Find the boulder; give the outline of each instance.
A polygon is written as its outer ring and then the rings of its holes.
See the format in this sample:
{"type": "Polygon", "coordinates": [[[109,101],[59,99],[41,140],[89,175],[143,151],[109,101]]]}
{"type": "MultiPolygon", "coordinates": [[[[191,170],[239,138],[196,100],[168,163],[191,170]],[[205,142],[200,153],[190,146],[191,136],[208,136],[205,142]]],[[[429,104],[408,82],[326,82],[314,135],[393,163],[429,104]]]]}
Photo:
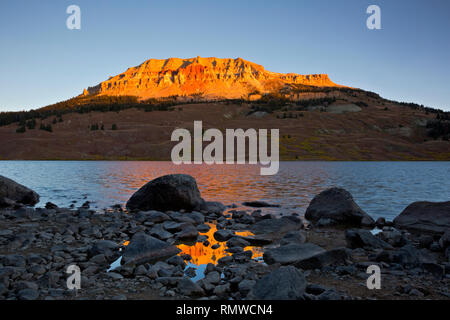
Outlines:
{"type": "Polygon", "coordinates": [[[397,228],[404,228],[412,231],[436,233],[442,234],[450,229],[450,201],[446,202],[416,202],[411,204],[406,208],[405,208],[401,214],[394,219],[394,223],[397,228]]]}
{"type": "Polygon", "coordinates": [[[205,293],[203,289],[196,283],[195,283],[190,279],[186,277],[183,277],[178,283],[177,287],[179,291],[182,295],[189,296],[195,296],[200,297],[205,295],[205,293]]]}
{"type": "Polygon", "coordinates": [[[213,202],[205,201],[200,205],[199,210],[202,211],[209,213],[219,214],[219,215],[223,213],[226,209],[225,205],[219,202],[213,202]]]}
{"type": "Polygon", "coordinates": [[[395,263],[403,265],[412,266],[418,265],[420,263],[434,263],[433,258],[421,251],[417,249],[411,244],[408,244],[399,249],[393,250],[386,249],[377,254],[376,261],[380,262],[395,263]]]}
{"type": "Polygon", "coordinates": [[[305,218],[316,224],[319,220],[324,219],[333,221],[335,225],[358,226],[372,226],[375,224],[374,220],[357,205],[353,199],[352,195],[344,189],[340,188],[329,188],[313,198],[306,211],[305,218]]]}
{"type": "Polygon", "coordinates": [[[193,225],[188,223],[184,223],[183,226],[182,230],[175,234],[177,240],[185,241],[196,240],[199,234],[198,230],[193,225]]]}
{"type": "Polygon", "coordinates": [[[272,235],[272,238],[281,238],[287,233],[291,231],[302,229],[304,226],[302,220],[294,216],[288,216],[278,219],[268,219],[262,220],[250,226],[250,231],[256,235],[260,235],[263,234],[268,235],[272,235]]]}
{"type": "Polygon", "coordinates": [[[287,233],[281,240],[281,245],[285,245],[291,243],[296,243],[301,244],[306,242],[306,236],[304,232],[300,231],[294,231],[287,233]]]}
{"type": "Polygon", "coordinates": [[[258,280],[249,293],[248,298],[255,300],[298,300],[304,298],[306,286],[306,280],[303,273],[293,266],[283,266],[276,270],[275,270],[258,280]]]}
{"type": "Polygon", "coordinates": [[[222,229],[223,230],[217,230],[213,235],[213,236],[216,241],[223,242],[227,241],[233,237],[234,235],[234,231],[222,229]]]}
{"type": "Polygon", "coordinates": [[[377,234],[376,236],[382,240],[388,243],[394,247],[401,247],[407,244],[408,242],[407,238],[398,230],[392,227],[384,227],[382,232],[377,234]]]}
{"type": "Polygon", "coordinates": [[[445,250],[449,247],[450,247],[450,230],[447,230],[442,236],[439,241],[439,243],[442,249],[445,250]]]}
{"type": "Polygon", "coordinates": [[[279,263],[282,265],[294,264],[306,259],[310,258],[315,255],[326,251],[322,248],[312,243],[302,243],[304,244],[290,243],[292,244],[283,245],[277,248],[268,249],[264,252],[263,257],[264,261],[268,264],[272,264],[279,263]]]}
{"type": "Polygon", "coordinates": [[[161,212],[152,210],[153,211],[141,211],[134,215],[135,220],[141,222],[146,222],[161,223],[166,221],[170,221],[171,219],[169,216],[161,212]]]}
{"type": "Polygon", "coordinates": [[[243,202],[242,205],[250,207],[260,208],[267,207],[280,207],[279,205],[271,204],[268,203],[263,201],[246,201],[248,202],[243,202]]]}
{"type": "Polygon", "coordinates": [[[157,261],[166,259],[182,251],[176,247],[165,242],[148,235],[143,232],[139,232],[133,236],[128,246],[125,247],[121,262],[121,264],[135,264],[135,265],[147,263],[151,263],[157,261]]]}
{"type": "Polygon", "coordinates": [[[335,248],[328,251],[322,252],[305,259],[301,260],[294,264],[295,266],[304,270],[321,269],[326,266],[333,265],[344,265],[351,261],[351,255],[348,248],[339,247],[341,248],[335,248]]]}
{"type": "Polygon", "coordinates": [[[182,210],[191,211],[196,208],[201,206],[204,202],[200,195],[195,179],[191,176],[183,174],[176,174],[172,175],[166,175],[155,179],[147,183],[136,192],[132,196],[127,202],[126,207],[130,210],[150,210],[165,211],[172,210],[177,211],[182,210]]]}
{"type": "Polygon", "coordinates": [[[117,251],[118,253],[119,246],[118,244],[112,241],[106,240],[98,240],[100,241],[96,241],[88,251],[88,253],[89,257],[93,257],[100,254],[104,254],[105,256],[109,258],[113,256],[117,251]]]}
{"type": "Polygon", "coordinates": [[[379,249],[392,248],[392,246],[386,242],[380,239],[373,235],[370,231],[362,229],[351,229],[346,231],[345,235],[348,247],[353,249],[360,248],[379,249]]]}
{"type": "Polygon", "coordinates": [[[249,242],[241,237],[232,237],[227,241],[227,245],[229,248],[234,247],[245,247],[250,246],[250,242],[249,242]]]}
{"type": "Polygon", "coordinates": [[[39,202],[39,195],[32,190],[14,181],[3,176],[0,176],[0,206],[7,206],[8,204],[17,203],[25,205],[30,205],[32,206],[39,202]]]}

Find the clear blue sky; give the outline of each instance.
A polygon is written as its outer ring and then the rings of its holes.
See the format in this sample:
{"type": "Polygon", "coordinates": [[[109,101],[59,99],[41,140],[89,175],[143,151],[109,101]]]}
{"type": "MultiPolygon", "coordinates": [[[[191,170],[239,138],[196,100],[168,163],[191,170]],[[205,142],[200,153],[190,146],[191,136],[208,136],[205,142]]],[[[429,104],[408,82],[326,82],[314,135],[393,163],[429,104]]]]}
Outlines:
{"type": "Polygon", "coordinates": [[[328,73],[334,82],[377,92],[385,97],[402,101],[410,101],[444,109],[450,110],[450,0],[414,0],[377,1],[353,0],[337,1],[333,0],[253,1],[180,0],[176,1],[128,0],[28,0],[1,0],[0,5],[0,111],[20,110],[40,107],[78,95],[83,90],[150,58],[210,56],[235,58],[240,57],[262,65],[268,70],[277,72],[314,73],[328,73]],[[371,4],[380,5],[382,12],[382,30],[371,31],[366,28],[366,8],[371,4]],[[67,30],[66,25],[66,8],[73,3],[81,7],[82,30],[67,30]]]}

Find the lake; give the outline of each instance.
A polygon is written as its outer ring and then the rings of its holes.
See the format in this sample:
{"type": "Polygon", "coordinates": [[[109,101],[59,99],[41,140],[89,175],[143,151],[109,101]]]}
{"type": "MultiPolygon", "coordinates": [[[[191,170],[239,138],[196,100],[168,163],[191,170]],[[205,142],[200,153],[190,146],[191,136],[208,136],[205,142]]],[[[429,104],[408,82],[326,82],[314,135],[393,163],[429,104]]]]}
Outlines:
{"type": "Polygon", "coordinates": [[[123,205],[136,190],[147,182],[159,176],[174,173],[184,173],[192,175],[197,181],[203,198],[207,200],[240,205],[242,201],[263,200],[273,204],[279,204],[282,208],[268,208],[263,211],[279,214],[291,214],[296,212],[302,215],[313,197],[328,187],[337,186],[344,188],[351,192],[359,206],[374,218],[382,216],[390,220],[396,216],[409,204],[416,201],[450,201],[450,162],[281,162],[278,174],[274,176],[260,176],[258,165],[175,165],[169,162],[133,161],[0,161],[0,174],[12,179],[40,193],[41,200],[37,207],[43,207],[47,201],[67,207],[74,201],[77,207],[87,200],[91,201],[94,209],[102,210],[116,204],[123,205]]]}

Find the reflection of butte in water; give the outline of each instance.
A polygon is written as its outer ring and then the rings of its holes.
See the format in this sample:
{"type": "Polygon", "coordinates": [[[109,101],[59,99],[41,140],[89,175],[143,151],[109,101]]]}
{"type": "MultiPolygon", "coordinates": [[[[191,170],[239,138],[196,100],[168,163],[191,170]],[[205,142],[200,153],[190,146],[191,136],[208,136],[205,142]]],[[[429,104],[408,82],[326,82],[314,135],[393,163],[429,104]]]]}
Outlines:
{"type": "MultiPolygon", "coordinates": [[[[206,223],[212,228],[206,233],[201,233],[202,235],[206,235],[210,244],[208,247],[204,246],[203,243],[198,242],[191,246],[184,244],[177,245],[178,248],[183,251],[179,254],[188,254],[193,258],[190,262],[196,265],[202,265],[210,263],[217,264],[217,261],[222,257],[230,255],[229,253],[225,251],[226,247],[225,242],[219,242],[214,239],[213,235],[217,230],[216,226],[210,223],[206,223]],[[214,250],[210,247],[216,244],[220,244],[219,248],[214,250]]],[[[260,247],[247,247],[243,250],[251,250],[253,254],[252,257],[253,259],[262,257],[263,253],[260,247]]],[[[252,236],[253,234],[247,230],[242,232],[236,232],[236,235],[245,236],[252,236]]]]}

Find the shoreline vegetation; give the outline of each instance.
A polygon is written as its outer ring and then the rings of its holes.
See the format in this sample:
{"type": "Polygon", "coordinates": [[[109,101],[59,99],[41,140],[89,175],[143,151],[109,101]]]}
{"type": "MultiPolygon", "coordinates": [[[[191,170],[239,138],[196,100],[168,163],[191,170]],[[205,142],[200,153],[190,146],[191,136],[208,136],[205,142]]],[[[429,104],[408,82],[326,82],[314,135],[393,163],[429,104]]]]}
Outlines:
{"type": "MultiPolygon", "coordinates": [[[[320,87],[304,85],[297,85],[295,90],[289,90],[289,95],[278,92],[273,92],[262,94],[258,92],[254,92],[240,99],[208,99],[201,93],[189,96],[183,96],[175,95],[166,97],[141,100],[135,96],[82,95],[44,107],[27,111],[20,111],[0,112],[0,127],[14,123],[18,123],[20,127],[34,128],[36,119],[44,120],[55,116],[54,123],[63,121],[62,116],[66,114],[76,113],[83,114],[93,112],[117,112],[133,108],[147,112],[158,111],[175,111],[175,107],[180,105],[218,103],[241,105],[245,103],[253,104],[251,112],[263,112],[272,113],[279,110],[290,111],[307,111],[308,107],[334,104],[340,97],[339,92],[354,97],[362,96],[366,98],[378,99],[384,104],[394,104],[421,111],[427,114],[436,114],[436,120],[450,120],[450,113],[437,108],[429,107],[410,102],[402,102],[381,98],[378,94],[360,89],[344,87],[320,87]],[[324,97],[316,98],[304,97],[292,98],[293,94],[297,96],[309,93],[323,93],[324,97]],[[259,99],[252,99],[252,96],[259,96],[259,99]]],[[[368,107],[367,103],[361,100],[354,103],[361,107],[368,107]]]]}
{"type": "Polygon", "coordinates": [[[166,299],[273,300],[366,300],[419,299],[450,300],[450,203],[415,202],[408,206],[392,222],[379,217],[376,222],[354,201],[351,194],[340,188],[331,188],[323,191],[314,197],[303,216],[287,212],[279,216],[263,215],[260,208],[272,205],[252,198],[246,203],[255,210],[240,210],[236,204],[225,205],[217,202],[206,202],[202,198],[194,178],[188,175],[166,175],[153,180],[141,187],[128,201],[125,206],[115,205],[105,212],[92,211],[88,200],[77,208],[60,208],[48,201],[43,209],[33,207],[40,201],[37,193],[7,178],[0,177],[0,299],[42,300],[77,299],[166,299]],[[73,263],[81,268],[81,290],[68,290],[66,286],[66,268],[73,263]],[[369,290],[365,284],[369,276],[367,270],[372,264],[381,268],[381,290],[369,290]],[[214,255],[199,268],[196,262],[199,254],[209,249],[214,255]]]}

